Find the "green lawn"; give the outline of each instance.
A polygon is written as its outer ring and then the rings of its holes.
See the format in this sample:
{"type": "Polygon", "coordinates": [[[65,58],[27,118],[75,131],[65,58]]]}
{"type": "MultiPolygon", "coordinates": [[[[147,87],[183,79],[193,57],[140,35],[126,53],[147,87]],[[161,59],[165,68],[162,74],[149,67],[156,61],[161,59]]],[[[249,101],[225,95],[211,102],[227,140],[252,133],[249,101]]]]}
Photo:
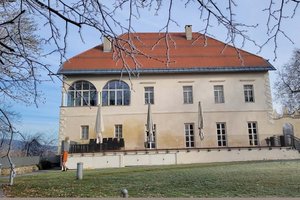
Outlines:
{"type": "Polygon", "coordinates": [[[89,170],[85,170],[83,180],[76,180],[76,171],[61,172],[55,171],[44,174],[40,174],[31,176],[16,177],[14,187],[4,186],[3,188],[7,197],[119,197],[121,189],[126,188],[129,192],[129,197],[276,197],[300,197],[300,161],[278,161],[274,162],[254,162],[207,164],[184,165],[152,167],[132,167],[113,169],[89,170]]]}

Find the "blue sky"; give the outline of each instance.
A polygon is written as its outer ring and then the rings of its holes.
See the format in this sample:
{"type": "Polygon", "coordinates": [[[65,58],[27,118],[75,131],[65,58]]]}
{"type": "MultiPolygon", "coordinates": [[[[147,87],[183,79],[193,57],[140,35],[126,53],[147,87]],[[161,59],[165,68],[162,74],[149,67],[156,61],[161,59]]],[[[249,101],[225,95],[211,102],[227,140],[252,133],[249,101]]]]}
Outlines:
{"type": "MultiPolygon", "coordinates": [[[[61,103],[61,82],[55,78],[54,82],[48,81],[41,84],[38,89],[42,92],[41,104],[40,102],[37,108],[35,105],[27,106],[20,104],[15,104],[12,108],[21,114],[21,122],[16,125],[21,132],[33,134],[39,132],[45,133],[51,137],[57,137],[59,126],[59,107],[61,103]]],[[[294,42],[294,44],[290,43],[287,39],[281,37],[278,43],[279,47],[277,52],[278,58],[274,61],[273,45],[266,46],[258,55],[269,60],[274,67],[278,69],[284,64],[288,62],[294,48],[300,48],[300,37],[298,36],[300,28],[300,14],[298,13],[293,19],[283,23],[285,31],[294,42]]],[[[239,19],[248,24],[255,24],[260,23],[260,27],[248,33],[254,39],[260,43],[264,41],[266,36],[266,13],[261,11],[268,5],[262,5],[262,1],[258,0],[250,1],[237,1],[238,5],[236,12],[239,19]]],[[[173,23],[170,27],[169,32],[183,32],[186,24],[193,25],[193,31],[200,31],[203,27],[203,22],[199,18],[199,10],[191,4],[184,8],[184,2],[180,1],[175,1],[174,9],[172,11],[172,16],[177,22],[179,26],[173,23]]],[[[85,43],[82,43],[76,29],[72,27],[69,32],[67,56],[69,58],[101,43],[101,36],[95,31],[83,28],[83,34],[85,43]]],[[[154,16],[154,12],[143,11],[140,18],[134,20],[133,25],[136,32],[157,32],[165,25],[167,14],[166,5],[163,5],[163,9],[159,11],[159,15],[154,16]]],[[[226,35],[224,28],[216,26],[210,29],[216,39],[225,41],[226,35]]],[[[52,55],[47,58],[46,62],[51,65],[53,71],[59,70],[59,56],[52,55]]],[[[257,54],[258,49],[250,43],[246,43],[243,49],[252,53],[257,54]]],[[[128,17],[126,6],[122,11],[117,12],[118,17],[125,22],[128,17]]],[[[271,84],[275,78],[275,72],[271,72],[271,84]]],[[[43,35],[44,31],[42,27],[38,34],[43,35]]],[[[288,8],[287,12],[291,13],[292,9],[288,8]]]]}

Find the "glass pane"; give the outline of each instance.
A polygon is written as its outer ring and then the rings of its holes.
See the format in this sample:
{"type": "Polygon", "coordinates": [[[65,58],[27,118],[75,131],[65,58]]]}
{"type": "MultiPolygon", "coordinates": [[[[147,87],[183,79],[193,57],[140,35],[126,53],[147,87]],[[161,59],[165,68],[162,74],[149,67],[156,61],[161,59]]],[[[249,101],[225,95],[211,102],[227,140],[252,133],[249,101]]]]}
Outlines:
{"type": "Polygon", "coordinates": [[[84,91],[83,94],[83,104],[82,102],[83,106],[89,105],[89,92],[88,91],[84,91]]]}
{"type": "Polygon", "coordinates": [[[111,81],[108,83],[109,87],[108,85],[109,89],[116,89],[116,81],[111,81]]]}
{"type": "Polygon", "coordinates": [[[194,147],[194,142],[191,142],[191,146],[189,147],[194,147]]]}
{"type": "Polygon", "coordinates": [[[76,97],[75,102],[75,106],[81,106],[81,100],[82,98],[80,93],[78,92],[77,91],[75,95],[76,97]]]}
{"type": "Polygon", "coordinates": [[[184,103],[188,103],[188,100],[187,93],[184,93],[184,103]]]}
{"type": "Polygon", "coordinates": [[[93,84],[89,83],[90,90],[96,90],[95,86],[93,84]]]}
{"type": "Polygon", "coordinates": [[[102,104],[103,106],[107,106],[108,104],[108,92],[107,91],[103,91],[102,94],[102,104]]]}
{"type": "Polygon", "coordinates": [[[76,83],[75,84],[75,89],[78,90],[82,90],[82,82],[81,81],[76,83]]]}
{"type": "Polygon", "coordinates": [[[150,103],[153,104],[154,104],[154,93],[150,93],[150,103]]]}
{"type": "Polygon", "coordinates": [[[130,92],[131,91],[128,90],[124,91],[124,105],[130,105],[130,92]]]}
{"type": "Polygon", "coordinates": [[[116,105],[115,98],[115,92],[114,91],[110,91],[109,94],[109,105],[116,105]]]}
{"type": "Polygon", "coordinates": [[[90,105],[92,106],[96,106],[97,104],[97,94],[99,94],[95,91],[91,91],[90,94],[90,105]]]}
{"type": "Polygon", "coordinates": [[[82,89],[85,90],[89,90],[89,84],[90,86],[89,82],[84,81],[83,83],[82,81],[82,89]]]}
{"type": "Polygon", "coordinates": [[[244,93],[245,101],[248,102],[248,96],[246,91],[244,91],[244,93]]]}
{"type": "Polygon", "coordinates": [[[219,103],[218,98],[219,100],[218,96],[218,92],[216,90],[214,93],[215,98],[215,102],[218,103],[219,103]]]}
{"type": "Polygon", "coordinates": [[[123,101],[122,100],[123,98],[122,91],[117,91],[117,105],[123,105],[123,101]]]}
{"type": "Polygon", "coordinates": [[[67,106],[74,106],[74,91],[70,91],[68,92],[67,101],[67,106]]]}
{"type": "Polygon", "coordinates": [[[145,104],[148,104],[149,103],[148,98],[148,93],[145,93],[144,97],[145,95],[145,104]]]}

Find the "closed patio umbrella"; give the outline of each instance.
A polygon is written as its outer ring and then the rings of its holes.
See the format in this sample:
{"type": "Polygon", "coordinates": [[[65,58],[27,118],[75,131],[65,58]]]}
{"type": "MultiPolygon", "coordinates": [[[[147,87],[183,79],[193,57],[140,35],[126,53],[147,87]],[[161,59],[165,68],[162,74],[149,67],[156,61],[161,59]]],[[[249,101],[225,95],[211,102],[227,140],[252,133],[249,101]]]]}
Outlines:
{"type": "Polygon", "coordinates": [[[96,143],[102,143],[102,139],[103,139],[102,133],[104,132],[104,126],[102,114],[101,110],[101,106],[99,103],[97,113],[95,126],[95,130],[97,137],[96,143]]]}
{"type": "Polygon", "coordinates": [[[199,100],[198,105],[198,126],[200,139],[203,140],[204,138],[203,125],[204,127],[203,122],[203,115],[202,110],[201,103],[199,100]]]}
{"type": "Polygon", "coordinates": [[[151,109],[151,105],[149,102],[148,107],[147,120],[146,129],[147,127],[148,137],[148,141],[150,142],[154,142],[153,129],[153,123],[151,109]]]}

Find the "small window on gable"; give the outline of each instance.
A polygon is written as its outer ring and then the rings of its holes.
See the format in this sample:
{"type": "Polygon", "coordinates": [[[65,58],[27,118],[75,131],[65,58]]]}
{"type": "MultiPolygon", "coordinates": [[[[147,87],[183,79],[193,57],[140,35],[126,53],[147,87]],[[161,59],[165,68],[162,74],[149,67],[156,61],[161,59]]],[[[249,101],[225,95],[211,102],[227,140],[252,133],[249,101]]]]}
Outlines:
{"type": "Polygon", "coordinates": [[[244,85],[244,94],[245,102],[254,102],[254,92],[253,85],[244,85]]]}
{"type": "Polygon", "coordinates": [[[224,97],[224,89],[223,85],[215,85],[214,88],[214,93],[215,103],[223,103],[225,102],[224,97]]]}
{"type": "Polygon", "coordinates": [[[95,86],[91,83],[87,81],[77,81],[71,85],[68,91],[67,104],[69,106],[96,106],[97,104],[97,92],[95,86]]]}
{"type": "Polygon", "coordinates": [[[145,90],[144,94],[145,98],[145,104],[154,104],[154,87],[145,87],[144,90],[145,90]]]}
{"type": "Polygon", "coordinates": [[[127,83],[126,83],[122,81],[112,80],[114,81],[110,81],[103,87],[102,94],[102,105],[105,106],[124,105],[129,105],[130,103],[130,89],[127,83]]]}
{"type": "Polygon", "coordinates": [[[184,104],[193,104],[193,87],[191,86],[183,86],[183,96],[184,104]]]}

